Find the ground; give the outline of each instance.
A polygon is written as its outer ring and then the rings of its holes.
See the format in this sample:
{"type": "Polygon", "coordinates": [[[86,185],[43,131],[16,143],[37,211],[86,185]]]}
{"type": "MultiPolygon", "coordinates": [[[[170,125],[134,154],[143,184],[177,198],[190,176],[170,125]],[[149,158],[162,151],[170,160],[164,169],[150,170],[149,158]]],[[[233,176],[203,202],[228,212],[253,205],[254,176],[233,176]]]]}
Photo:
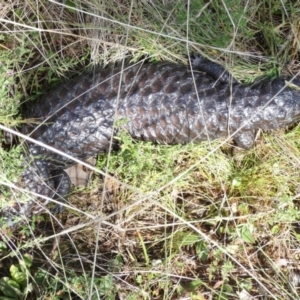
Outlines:
{"type": "MultiPolygon", "coordinates": [[[[63,212],[54,216],[48,213],[36,216],[17,233],[1,229],[0,254],[0,299],[244,299],[298,299],[300,278],[299,261],[299,236],[300,148],[299,141],[300,129],[297,124],[292,128],[286,128],[279,131],[259,133],[254,147],[246,151],[237,150],[230,140],[217,140],[197,144],[168,146],[134,141],[124,133],[121,152],[99,156],[87,188],[74,187],[63,212]]],[[[1,3],[0,68],[0,122],[8,127],[21,126],[23,121],[21,111],[24,105],[34,105],[34,101],[50,88],[76,74],[122,61],[134,62],[146,57],[150,61],[170,61],[187,64],[189,53],[200,53],[224,66],[241,82],[248,85],[259,77],[293,76],[299,72],[299,36],[300,4],[294,1],[265,0],[261,1],[214,0],[210,1],[93,1],[79,0],[34,2],[28,0],[1,3]]],[[[1,144],[1,205],[6,205],[9,193],[14,194],[13,184],[22,165],[22,148],[19,141],[11,146],[1,144]]]]}

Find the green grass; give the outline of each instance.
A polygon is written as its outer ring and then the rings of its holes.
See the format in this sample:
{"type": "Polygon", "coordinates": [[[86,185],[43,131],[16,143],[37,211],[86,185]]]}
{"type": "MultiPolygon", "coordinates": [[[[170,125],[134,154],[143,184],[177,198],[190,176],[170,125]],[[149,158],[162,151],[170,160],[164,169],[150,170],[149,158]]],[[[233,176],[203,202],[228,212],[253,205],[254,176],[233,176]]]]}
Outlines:
{"type": "MultiPolygon", "coordinates": [[[[247,293],[256,299],[298,299],[299,288],[291,279],[297,272],[299,240],[299,190],[300,126],[291,129],[261,134],[254,148],[244,152],[235,152],[229,142],[222,145],[220,140],[193,145],[164,146],[133,141],[125,134],[121,136],[123,146],[120,152],[100,155],[96,166],[112,176],[105,179],[96,171],[88,188],[80,191],[74,189],[68,201],[69,208],[54,219],[47,213],[31,222],[22,230],[13,234],[6,230],[0,231],[3,242],[0,246],[0,284],[6,284],[8,279],[17,281],[9,269],[15,265],[25,279],[9,298],[5,298],[0,285],[0,299],[222,299],[251,299],[241,297],[247,293]],[[22,269],[27,257],[33,257],[29,268],[22,269]],[[91,221],[94,216],[99,217],[100,224],[91,221]]],[[[180,1],[65,1],[68,7],[44,0],[38,2],[28,0],[3,4],[1,16],[0,55],[0,122],[8,127],[22,125],[20,109],[24,103],[31,106],[39,96],[59,83],[98,64],[104,66],[123,59],[133,62],[148,56],[151,61],[170,61],[187,64],[189,53],[201,53],[224,66],[240,81],[251,84],[257,77],[296,74],[299,70],[299,36],[300,4],[290,1],[268,0],[258,1],[216,0],[210,1],[192,0],[187,3],[180,1]]],[[[4,145],[0,150],[1,206],[6,205],[14,191],[9,186],[14,183],[22,167],[21,147],[14,145],[9,151],[4,145]]]]}

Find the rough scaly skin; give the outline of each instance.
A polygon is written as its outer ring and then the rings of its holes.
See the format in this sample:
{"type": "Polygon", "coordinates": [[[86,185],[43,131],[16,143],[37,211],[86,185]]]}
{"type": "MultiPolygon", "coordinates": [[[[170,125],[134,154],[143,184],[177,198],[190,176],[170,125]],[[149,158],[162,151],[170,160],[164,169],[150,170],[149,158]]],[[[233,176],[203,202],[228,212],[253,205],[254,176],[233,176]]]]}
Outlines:
{"type": "MultiPolygon", "coordinates": [[[[258,82],[250,86],[241,85],[226,71],[218,65],[199,56],[192,61],[192,67],[168,63],[148,64],[139,63],[130,67],[100,70],[90,74],[80,76],[50,91],[27,111],[25,117],[34,118],[42,124],[36,128],[29,125],[23,128],[23,132],[29,134],[37,140],[81,160],[102,152],[118,148],[118,143],[113,137],[117,135],[119,129],[115,122],[119,120],[120,127],[128,131],[131,136],[139,140],[150,141],[163,144],[181,144],[225,137],[236,132],[233,139],[239,147],[248,148],[253,146],[255,131],[259,129],[267,130],[285,127],[297,121],[300,113],[300,91],[287,86],[283,78],[258,82]]],[[[21,182],[27,189],[54,198],[55,190],[63,197],[68,193],[70,186],[68,176],[61,170],[73,165],[73,161],[34,144],[28,144],[30,164],[22,175],[21,182]]],[[[40,207],[35,212],[30,203],[16,209],[28,216],[39,211],[40,207]]],[[[11,213],[11,209],[3,214],[7,216],[11,213]]]]}

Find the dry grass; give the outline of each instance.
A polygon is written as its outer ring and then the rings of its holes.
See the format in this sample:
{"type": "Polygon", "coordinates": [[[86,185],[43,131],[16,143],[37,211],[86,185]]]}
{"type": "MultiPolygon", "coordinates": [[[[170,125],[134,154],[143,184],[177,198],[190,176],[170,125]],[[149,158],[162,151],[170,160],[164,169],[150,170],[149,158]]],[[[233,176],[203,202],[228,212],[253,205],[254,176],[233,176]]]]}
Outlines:
{"type": "MultiPolygon", "coordinates": [[[[100,156],[97,165],[100,170],[108,169],[109,179],[95,171],[88,188],[80,191],[74,190],[67,203],[69,207],[59,216],[44,215],[13,236],[1,235],[5,244],[0,243],[1,278],[10,274],[8,269],[29,254],[33,256],[33,263],[24,274],[28,277],[17,299],[241,299],[299,299],[299,276],[298,266],[299,238],[300,147],[299,142],[300,126],[288,130],[261,134],[254,148],[243,153],[234,151],[231,145],[222,141],[205,142],[199,145],[165,146],[134,142],[127,136],[122,137],[125,146],[120,153],[100,156]],[[33,289],[27,293],[25,287],[33,289]]],[[[177,62],[187,62],[188,53],[203,53],[226,67],[241,81],[250,82],[261,75],[296,74],[299,70],[299,38],[300,4],[275,0],[253,1],[221,0],[185,2],[177,1],[74,1],[25,1],[1,2],[1,53],[0,121],[8,125],[15,125],[17,110],[24,100],[29,105],[46,89],[96,64],[106,65],[123,59],[136,61],[147,56],[153,61],[169,60],[177,62]]],[[[16,175],[21,161],[19,148],[8,151],[1,148],[1,180],[3,185],[10,183],[16,175]]],[[[0,199],[4,202],[7,190],[3,187],[0,199]]]]}

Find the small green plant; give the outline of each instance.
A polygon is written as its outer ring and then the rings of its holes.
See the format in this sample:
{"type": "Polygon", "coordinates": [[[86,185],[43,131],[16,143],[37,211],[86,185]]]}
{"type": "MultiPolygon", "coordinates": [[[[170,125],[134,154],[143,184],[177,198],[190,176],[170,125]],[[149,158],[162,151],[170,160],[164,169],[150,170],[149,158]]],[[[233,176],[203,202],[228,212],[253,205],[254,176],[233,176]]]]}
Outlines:
{"type": "Polygon", "coordinates": [[[157,187],[158,184],[166,183],[173,179],[173,168],[177,153],[181,146],[176,145],[171,148],[167,146],[160,147],[151,143],[136,143],[126,132],[122,132],[120,136],[121,150],[116,154],[109,157],[106,155],[100,155],[98,162],[98,166],[101,170],[106,167],[108,160],[109,162],[109,170],[115,174],[116,174],[126,182],[127,181],[136,186],[144,190],[152,190],[157,187]]]}
{"type": "MultiPolygon", "coordinates": [[[[0,290],[4,296],[0,296],[0,300],[16,300],[25,299],[28,293],[32,292],[33,287],[30,281],[30,267],[31,269],[33,259],[31,255],[25,253],[22,258],[17,265],[12,264],[9,269],[10,277],[4,277],[0,278],[0,290]]],[[[0,246],[5,250],[6,247],[4,243],[0,246]]]]}
{"type": "MultiPolygon", "coordinates": [[[[113,276],[109,274],[101,277],[93,278],[92,289],[90,289],[91,283],[92,278],[88,275],[78,275],[72,271],[67,274],[68,279],[65,282],[66,278],[62,281],[60,277],[56,276],[53,276],[46,271],[41,269],[36,273],[35,278],[37,283],[41,286],[47,286],[47,290],[43,289],[44,297],[47,295],[49,299],[59,300],[66,299],[67,295],[77,296],[80,299],[85,299],[98,300],[99,298],[109,300],[114,300],[118,291],[114,282],[113,276]]],[[[44,300],[45,298],[39,298],[44,300]]]]}

